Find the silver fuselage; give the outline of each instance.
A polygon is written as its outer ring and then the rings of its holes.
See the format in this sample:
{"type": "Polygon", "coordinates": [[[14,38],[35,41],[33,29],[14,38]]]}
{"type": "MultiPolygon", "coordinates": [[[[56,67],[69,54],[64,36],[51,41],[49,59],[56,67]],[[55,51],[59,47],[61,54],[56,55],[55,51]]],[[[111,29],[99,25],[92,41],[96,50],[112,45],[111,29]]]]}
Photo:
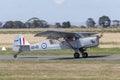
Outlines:
{"type": "Polygon", "coordinates": [[[87,38],[82,38],[71,41],[64,41],[57,43],[52,43],[51,40],[47,40],[39,43],[29,45],[29,49],[30,51],[43,50],[58,50],[65,49],[80,48],[87,48],[97,46],[99,45],[99,39],[98,39],[95,37],[85,37],[87,38]]]}

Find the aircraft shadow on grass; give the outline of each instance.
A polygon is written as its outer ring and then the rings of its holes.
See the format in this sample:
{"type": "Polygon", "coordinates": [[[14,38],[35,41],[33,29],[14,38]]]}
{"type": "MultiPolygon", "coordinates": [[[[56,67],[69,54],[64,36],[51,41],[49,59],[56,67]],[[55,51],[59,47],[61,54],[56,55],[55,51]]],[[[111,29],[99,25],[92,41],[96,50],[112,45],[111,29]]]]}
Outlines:
{"type": "Polygon", "coordinates": [[[108,56],[110,55],[101,55],[99,56],[88,56],[88,58],[83,58],[81,57],[76,59],[72,57],[64,57],[62,58],[63,57],[59,58],[51,59],[52,60],[71,60],[84,59],[92,59],[103,58],[108,56]]]}
{"type": "MultiPolygon", "coordinates": [[[[62,56],[64,57],[55,56],[57,57],[53,56],[54,57],[50,56],[51,57],[47,56],[34,56],[36,57],[28,56],[22,56],[24,57],[20,56],[19,59],[32,59],[30,60],[34,59],[35,61],[35,59],[44,60],[77,60],[73,57],[69,57],[65,56],[66,57],[62,56]]],[[[91,59],[104,58],[110,55],[100,55],[98,56],[89,56],[88,58],[84,58],[80,57],[82,58],[76,58],[79,59],[91,59]]]]}

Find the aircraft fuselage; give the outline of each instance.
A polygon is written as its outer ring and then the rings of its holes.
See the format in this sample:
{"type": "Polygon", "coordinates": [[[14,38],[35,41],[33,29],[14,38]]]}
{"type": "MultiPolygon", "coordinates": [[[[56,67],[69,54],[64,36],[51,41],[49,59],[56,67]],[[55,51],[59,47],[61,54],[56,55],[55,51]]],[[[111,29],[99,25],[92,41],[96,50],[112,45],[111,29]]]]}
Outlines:
{"type": "Polygon", "coordinates": [[[99,45],[99,39],[98,39],[95,37],[88,37],[86,38],[82,38],[70,41],[64,41],[57,43],[51,43],[51,41],[49,40],[44,41],[39,43],[33,44],[32,44],[29,46],[30,50],[30,51],[41,50],[59,50],[64,49],[79,48],[87,48],[97,46],[99,45]]]}

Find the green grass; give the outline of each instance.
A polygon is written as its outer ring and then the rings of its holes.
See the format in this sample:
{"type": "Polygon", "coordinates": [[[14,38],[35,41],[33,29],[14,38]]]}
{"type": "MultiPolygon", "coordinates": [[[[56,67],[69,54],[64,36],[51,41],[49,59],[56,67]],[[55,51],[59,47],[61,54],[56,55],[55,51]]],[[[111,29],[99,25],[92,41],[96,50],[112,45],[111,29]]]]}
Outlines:
{"type": "MultiPolygon", "coordinates": [[[[40,51],[26,52],[20,53],[20,55],[28,55],[33,56],[37,55],[35,56],[40,55],[73,55],[74,51],[72,49],[70,50],[59,50],[45,51],[40,51]]],[[[89,48],[88,50],[87,48],[87,52],[91,55],[120,55],[120,49],[118,48],[89,48]]],[[[13,55],[17,53],[18,52],[11,51],[13,50],[9,48],[9,49],[6,50],[8,51],[1,51],[0,49],[0,55],[13,55]]]]}
{"type": "Polygon", "coordinates": [[[42,60],[44,61],[38,60],[31,61],[25,60],[14,60],[0,61],[0,80],[119,80],[120,78],[120,65],[120,61],[96,61],[80,60],[76,59],[78,60],[42,60]]]}
{"type": "MultiPolygon", "coordinates": [[[[0,80],[119,80],[120,78],[120,60],[95,60],[77,59],[69,60],[0,60],[0,80]]],[[[118,48],[92,48],[88,49],[88,51],[90,54],[91,55],[120,55],[120,49],[118,48]]],[[[60,55],[73,55],[73,50],[57,50],[53,51],[43,51],[27,52],[20,54],[23,55],[60,55]]],[[[0,51],[0,55],[13,55],[16,53],[9,49],[5,52],[4,51],[0,51]]]]}

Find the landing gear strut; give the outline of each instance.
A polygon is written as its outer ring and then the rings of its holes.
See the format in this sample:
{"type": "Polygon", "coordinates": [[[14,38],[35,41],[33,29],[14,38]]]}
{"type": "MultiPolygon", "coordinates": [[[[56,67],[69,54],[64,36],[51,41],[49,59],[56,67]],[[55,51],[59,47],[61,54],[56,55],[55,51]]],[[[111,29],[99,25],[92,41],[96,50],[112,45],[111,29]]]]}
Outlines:
{"type": "Polygon", "coordinates": [[[88,56],[88,54],[84,48],[80,48],[79,50],[82,54],[83,59],[84,58],[87,58],[88,56]]]}
{"type": "Polygon", "coordinates": [[[19,52],[12,57],[17,58],[17,54],[18,55],[22,52],[22,48],[20,46],[19,51],[19,52]]]}
{"type": "Polygon", "coordinates": [[[12,57],[17,58],[17,55],[19,54],[16,54],[12,57]]]}
{"type": "Polygon", "coordinates": [[[17,58],[17,54],[18,55],[22,52],[19,52],[12,57],[17,58]]]}

